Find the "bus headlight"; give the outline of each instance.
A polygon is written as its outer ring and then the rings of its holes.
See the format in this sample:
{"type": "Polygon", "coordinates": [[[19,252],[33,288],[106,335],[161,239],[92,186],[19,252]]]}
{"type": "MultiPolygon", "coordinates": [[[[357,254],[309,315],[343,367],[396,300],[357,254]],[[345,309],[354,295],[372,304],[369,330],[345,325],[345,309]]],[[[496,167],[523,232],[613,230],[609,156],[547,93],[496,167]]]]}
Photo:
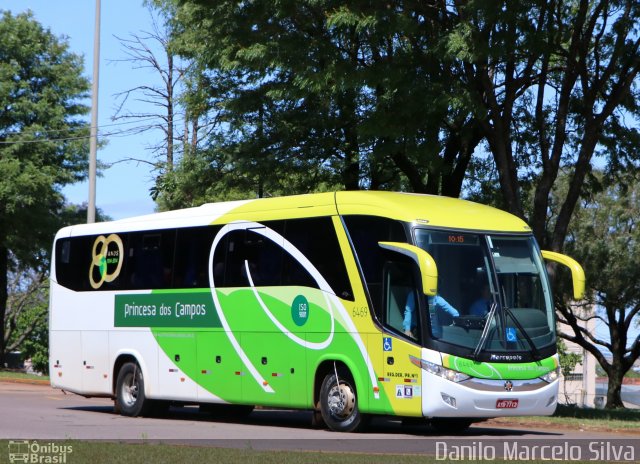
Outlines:
{"type": "Polygon", "coordinates": [[[559,378],[560,372],[560,367],[557,367],[557,368],[550,371],[546,374],[540,377],[540,379],[541,379],[548,383],[551,383],[555,381],[559,378]]]}
{"type": "Polygon", "coordinates": [[[461,382],[470,378],[470,376],[454,370],[449,369],[422,359],[421,364],[422,369],[432,374],[434,374],[456,383],[461,382]]]}

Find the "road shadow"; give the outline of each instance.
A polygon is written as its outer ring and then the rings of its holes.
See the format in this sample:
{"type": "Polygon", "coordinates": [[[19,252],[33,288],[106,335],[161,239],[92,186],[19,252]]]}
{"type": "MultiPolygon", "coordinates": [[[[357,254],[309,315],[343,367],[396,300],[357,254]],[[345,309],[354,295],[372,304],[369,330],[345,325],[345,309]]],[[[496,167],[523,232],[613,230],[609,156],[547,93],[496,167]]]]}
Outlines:
{"type": "MultiPolygon", "coordinates": [[[[250,414],[235,417],[230,413],[218,415],[200,411],[197,406],[173,406],[161,413],[145,416],[145,419],[156,420],[192,421],[199,422],[222,423],[312,430],[318,428],[312,425],[312,419],[313,415],[311,411],[265,409],[261,408],[253,410],[250,414]]],[[[468,429],[455,435],[440,433],[426,423],[414,420],[406,421],[393,417],[372,417],[363,433],[376,433],[392,435],[408,435],[413,437],[438,438],[450,437],[459,438],[489,438],[512,437],[546,437],[550,438],[563,436],[563,432],[534,429],[512,428],[503,426],[494,427],[480,423],[474,424],[468,429]]],[[[115,413],[113,406],[99,406],[85,405],[59,408],[67,410],[81,411],[120,416],[115,413]]]]}

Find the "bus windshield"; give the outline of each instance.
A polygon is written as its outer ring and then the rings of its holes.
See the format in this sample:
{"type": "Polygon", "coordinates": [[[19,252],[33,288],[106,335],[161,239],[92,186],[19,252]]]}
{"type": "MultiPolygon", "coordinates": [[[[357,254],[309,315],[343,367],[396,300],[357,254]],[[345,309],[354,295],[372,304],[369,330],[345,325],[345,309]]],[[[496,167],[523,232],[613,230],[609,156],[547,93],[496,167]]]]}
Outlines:
{"type": "Polygon", "coordinates": [[[428,313],[425,319],[432,339],[459,347],[488,353],[523,351],[535,353],[538,349],[555,343],[554,316],[550,290],[546,273],[535,240],[530,236],[489,235],[415,229],[416,244],[428,252],[435,260],[438,270],[438,294],[434,297],[428,297],[424,306],[428,313]]]}

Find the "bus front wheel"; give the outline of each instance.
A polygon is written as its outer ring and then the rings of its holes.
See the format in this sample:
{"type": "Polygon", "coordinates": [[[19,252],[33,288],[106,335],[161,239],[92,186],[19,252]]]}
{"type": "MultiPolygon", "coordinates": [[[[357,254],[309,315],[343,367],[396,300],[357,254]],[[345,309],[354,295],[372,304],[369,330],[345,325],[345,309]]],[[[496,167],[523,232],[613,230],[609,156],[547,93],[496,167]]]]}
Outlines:
{"type": "Polygon", "coordinates": [[[355,384],[345,371],[337,370],[337,379],[335,372],[326,375],[322,383],[320,391],[320,408],[322,417],[325,423],[331,430],[345,432],[350,432],[358,430],[363,423],[363,418],[358,408],[355,384]]]}
{"type": "Polygon", "coordinates": [[[142,372],[138,364],[133,362],[128,362],[122,366],[118,374],[116,385],[116,409],[121,414],[127,416],[137,416],[145,414],[150,405],[150,401],[145,398],[144,380],[142,372]]]}

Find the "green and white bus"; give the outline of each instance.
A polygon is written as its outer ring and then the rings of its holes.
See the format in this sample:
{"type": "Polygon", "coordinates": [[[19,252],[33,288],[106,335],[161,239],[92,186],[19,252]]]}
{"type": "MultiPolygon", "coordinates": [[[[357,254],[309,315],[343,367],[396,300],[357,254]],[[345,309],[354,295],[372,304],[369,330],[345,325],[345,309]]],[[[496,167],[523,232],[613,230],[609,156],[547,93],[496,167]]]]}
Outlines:
{"type": "Polygon", "coordinates": [[[314,410],[314,418],[336,431],[356,431],[370,414],[428,419],[434,427],[449,431],[466,428],[474,420],[499,416],[552,414],[557,406],[559,365],[556,347],[554,308],[544,258],[570,267],[576,299],[585,291],[583,269],[568,256],[539,250],[529,227],[520,219],[493,208],[458,199],[414,194],[363,191],[328,193],[219,203],[110,222],[66,227],[56,234],[52,259],[50,305],[50,385],[88,397],[112,397],[122,415],[136,416],[172,402],[248,411],[255,405],[314,410]]]}

